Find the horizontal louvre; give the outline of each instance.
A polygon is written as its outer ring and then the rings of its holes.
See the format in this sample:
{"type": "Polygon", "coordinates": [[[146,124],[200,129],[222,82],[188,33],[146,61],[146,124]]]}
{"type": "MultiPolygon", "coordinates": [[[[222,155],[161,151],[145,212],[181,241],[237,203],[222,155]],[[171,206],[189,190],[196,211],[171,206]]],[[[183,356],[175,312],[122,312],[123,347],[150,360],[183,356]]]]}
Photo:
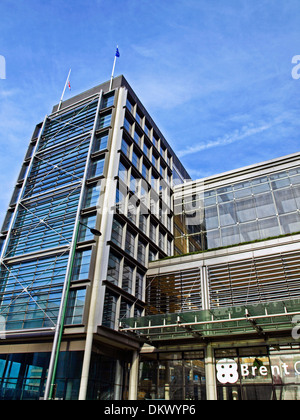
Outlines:
{"type": "Polygon", "coordinates": [[[174,272],[147,278],[147,300],[148,304],[147,309],[147,314],[169,313],[193,311],[202,309],[201,296],[201,288],[200,269],[196,269],[174,272]]]}
{"type": "Polygon", "coordinates": [[[237,262],[214,266],[210,266],[208,270],[210,294],[210,301],[211,307],[243,305],[269,301],[292,299],[296,298],[300,296],[300,253],[296,252],[266,257],[262,257],[241,262],[237,262]]]}

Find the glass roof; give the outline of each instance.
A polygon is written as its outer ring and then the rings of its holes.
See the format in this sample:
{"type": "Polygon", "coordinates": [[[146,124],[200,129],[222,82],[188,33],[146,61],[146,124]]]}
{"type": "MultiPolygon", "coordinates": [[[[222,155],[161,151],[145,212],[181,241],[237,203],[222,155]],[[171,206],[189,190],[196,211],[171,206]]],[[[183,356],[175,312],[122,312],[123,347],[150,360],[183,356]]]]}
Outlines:
{"type": "Polygon", "coordinates": [[[154,315],[135,318],[125,318],[121,320],[120,326],[120,330],[126,332],[132,332],[136,334],[141,338],[152,341],[163,341],[171,339],[221,337],[219,336],[237,335],[255,333],[260,336],[264,336],[267,333],[291,330],[296,325],[293,321],[293,317],[300,314],[300,299],[283,301],[259,303],[254,305],[238,306],[225,308],[221,307],[210,310],[154,315]]]}

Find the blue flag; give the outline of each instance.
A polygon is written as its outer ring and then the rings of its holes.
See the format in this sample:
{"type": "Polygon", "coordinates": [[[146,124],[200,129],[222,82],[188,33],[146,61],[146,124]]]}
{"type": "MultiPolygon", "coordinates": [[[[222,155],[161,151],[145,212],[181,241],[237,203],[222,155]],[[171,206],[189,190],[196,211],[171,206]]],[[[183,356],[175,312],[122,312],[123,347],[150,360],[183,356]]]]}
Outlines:
{"type": "Polygon", "coordinates": [[[116,52],[115,56],[117,57],[120,57],[119,49],[117,47],[116,52]]]}

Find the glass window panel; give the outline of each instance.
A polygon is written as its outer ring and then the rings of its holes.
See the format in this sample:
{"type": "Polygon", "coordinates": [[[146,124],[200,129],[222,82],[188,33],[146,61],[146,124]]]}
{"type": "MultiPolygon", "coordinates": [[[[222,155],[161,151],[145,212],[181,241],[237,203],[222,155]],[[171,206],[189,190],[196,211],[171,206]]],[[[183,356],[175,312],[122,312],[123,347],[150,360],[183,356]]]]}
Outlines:
{"type": "Polygon", "coordinates": [[[297,209],[300,209],[300,186],[293,186],[292,188],[293,194],[295,198],[297,207],[297,209]]]}
{"type": "Polygon", "coordinates": [[[110,125],[111,121],[111,113],[107,114],[100,115],[100,117],[98,123],[98,129],[102,128],[107,127],[110,125]]]}
{"type": "Polygon", "coordinates": [[[134,267],[131,265],[125,262],[124,265],[123,269],[122,284],[122,289],[127,292],[130,293],[132,292],[133,279],[134,271],[134,267]]]}
{"type": "Polygon", "coordinates": [[[287,234],[300,231],[300,217],[298,213],[292,213],[292,214],[280,216],[279,218],[283,233],[283,234],[287,234]]]}
{"type": "Polygon", "coordinates": [[[283,178],[285,179],[281,179],[276,181],[272,181],[271,183],[273,190],[282,188],[286,187],[290,185],[290,181],[289,178],[283,178]]]}
{"type": "Polygon", "coordinates": [[[115,253],[110,253],[108,265],[107,278],[107,280],[111,281],[113,284],[118,285],[119,281],[120,271],[121,258],[114,254],[115,253]]]}
{"type": "Polygon", "coordinates": [[[260,234],[257,222],[252,222],[248,223],[244,223],[239,225],[240,231],[241,242],[247,242],[255,240],[260,239],[260,234]]]}
{"type": "Polygon", "coordinates": [[[102,324],[107,327],[113,329],[114,329],[115,325],[116,316],[117,300],[118,299],[116,295],[107,290],[105,294],[104,306],[103,311],[103,317],[102,324]]]}
{"type": "Polygon", "coordinates": [[[231,227],[222,228],[221,230],[222,246],[227,246],[240,243],[241,242],[240,240],[239,227],[237,226],[229,226],[231,227]]]}
{"type": "Polygon", "coordinates": [[[105,157],[103,157],[96,161],[93,161],[91,167],[91,177],[95,177],[103,175],[104,165],[105,161],[105,157]]]}
{"type": "Polygon", "coordinates": [[[292,185],[299,184],[300,184],[300,174],[296,174],[298,175],[296,175],[291,176],[290,174],[290,180],[292,185]]]}
{"type": "Polygon", "coordinates": [[[288,189],[278,190],[274,191],[274,196],[277,208],[279,214],[282,214],[290,212],[297,210],[297,205],[291,188],[286,188],[288,189]]]}
{"type": "Polygon", "coordinates": [[[97,184],[90,186],[87,187],[87,189],[85,201],[85,206],[86,208],[96,206],[98,202],[100,196],[101,188],[101,182],[98,182],[97,184]]]}
{"type": "Polygon", "coordinates": [[[217,248],[221,246],[221,242],[220,233],[219,229],[215,230],[207,231],[204,235],[204,241],[206,241],[207,245],[207,249],[217,248]]]}
{"type": "Polygon", "coordinates": [[[234,195],[233,197],[233,193],[229,192],[230,193],[221,194],[217,196],[217,199],[218,203],[222,203],[226,202],[233,201],[234,195]]]}
{"type": "Polygon", "coordinates": [[[124,154],[129,158],[130,156],[130,146],[127,142],[127,141],[123,139],[122,142],[122,144],[121,149],[124,154]]]}
{"type": "Polygon", "coordinates": [[[121,224],[118,220],[114,219],[112,229],[112,233],[111,240],[119,246],[122,246],[123,226],[123,224],[121,224]]]}
{"type": "Polygon", "coordinates": [[[228,203],[219,205],[220,225],[221,227],[224,226],[235,224],[237,223],[237,217],[236,213],[235,204],[234,202],[230,202],[228,203]]]}
{"type": "Polygon", "coordinates": [[[83,250],[85,251],[78,252],[76,253],[73,272],[73,280],[79,280],[88,279],[89,273],[91,255],[92,251],[90,250],[83,250]]]}
{"type": "Polygon", "coordinates": [[[125,250],[129,255],[134,256],[135,248],[135,239],[136,235],[131,232],[128,229],[126,233],[125,246],[125,250]]]}
{"type": "Polygon", "coordinates": [[[108,133],[103,133],[105,134],[99,135],[97,136],[95,142],[94,148],[94,152],[102,150],[104,150],[107,148],[108,140],[108,133]]]}
{"type": "Polygon", "coordinates": [[[252,191],[251,187],[247,188],[246,188],[235,191],[234,194],[235,198],[237,199],[250,196],[252,195],[252,191]]]}
{"type": "Polygon", "coordinates": [[[254,201],[252,198],[246,198],[248,199],[240,200],[236,201],[236,209],[237,217],[239,222],[244,222],[254,220],[256,219],[256,214],[255,210],[254,201]]]}
{"type": "Polygon", "coordinates": [[[77,324],[81,324],[83,316],[85,302],[86,290],[84,287],[84,289],[76,290],[70,290],[66,319],[66,324],[70,324],[72,325],[77,324]]]}
{"type": "Polygon", "coordinates": [[[284,172],[281,172],[273,174],[270,175],[270,179],[273,181],[274,180],[285,178],[288,176],[287,172],[283,171],[284,172]]]}
{"type": "Polygon", "coordinates": [[[101,104],[101,109],[112,106],[114,103],[114,93],[115,92],[104,95],[103,96],[101,104]]]}
{"type": "Polygon", "coordinates": [[[83,226],[81,223],[80,226],[79,241],[86,241],[94,239],[94,235],[89,228],[95,228],[96,222],[96,215],[92,215],[87,217],[82,218],[82,220],[83,226]]]}
{"type": "Polygon", "coordinates": [[[126,184],[127,184],[128,172],[127,168],[125,166],[121,161],[119,165],[119,170],[118,175],[121,180],[126,184]]]}
{"type": "Polygon", "coordinates": [[[281,233],[278,220],[277,217],[272,217],[274,218],[270,218],[258,221],[259,227],[261,233],[261,237],[263,238],[274,237],[280,235],[281,233]]]}
{"type": "Polygon", "coordinates": [[[274,216],[276,213],[276,211],[272,195],[271,193],[266,193],[254,197],[255,201],[257,217],[260,219],[261,218],[269,217],[270,216],[274,216]]]}

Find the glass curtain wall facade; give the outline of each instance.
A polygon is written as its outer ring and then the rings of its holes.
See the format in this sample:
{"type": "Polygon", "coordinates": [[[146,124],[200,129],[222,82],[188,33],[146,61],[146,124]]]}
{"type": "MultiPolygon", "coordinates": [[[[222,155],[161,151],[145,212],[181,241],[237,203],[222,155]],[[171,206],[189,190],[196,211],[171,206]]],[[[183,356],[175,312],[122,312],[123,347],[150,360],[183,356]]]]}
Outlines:
{"type": "MultiPolygon", "coordinates": [[[[114,80],[114,89],[110,91],[107,82],[62,103],[60,108],[55,106],[51,114],[35,129],[2,227],[0,239],[1,260],[0,283],[0,318],[6,340],[21,333],[48,334],[51,340],[62,306],[62,297],[70,276],[70,287],[64,322],[65,329],[71,328],[75,336],[85,337],[88,324],[92,324],[96,334],[99,327],[109,336],[108,330],[118,330],[119,322],[125,317],[142,315],[145,305],[145,275],[149,261],[173,254],[173,171],[175,184],[190,178],[155,124],[123,76],[114,80]],[[89,228],[101,229],[102,237],[98,242],[89,228]]],[[[126,367],[130,358],[126,352],[121,358],[108,349],[91,354],[90,373],[87,395],[89,399],[126,397],[126,367]],[[107,379],[107,388],[96,379],[100,371],[106,371],[105,357],[110,359],[112,376],[107,379]]],[[[56,398],[78,398],[81,383],[80,377],[66,387],[57,373],[56,398]]],[[[3,399],[22,394],[18,390],[28,381],[26,376],[14,376],[15,390],[3,382],[3,399]]],[[[39,394],[25,394],[35,398],[43,396],[47,371],[43,365],[43,376],[38,386],[39,394]]],[[[83,338],[80,351],[86,360],[85,342],[83,338]]],[[[107,339],[113,349],[115,339],[107,339]]]]}
{"type": "Polygon", "coordinates": [[[77,220],[78,208],[83,191],[82,182],[86,169],[90,145],[92,140],[98,102],[97,98],[65,113],[57,115],[53,114],[46,118],[38,136],[33,138],[29,150],[35,149],[33,156],[29,151],[25,160],[7,216],[2,229],[2,248],[0,313],[5,319],[6,331],[33,328],[55,327],[69,260],[69,252],[77,220]]]}
{"type": "Polygon", "coordinates": [[[174,212],[175,216],[175,254],[177,255],[206,250],[275,237],[300,231],[300,204],[299,200],[300,186],[300,166],[288,170],[280,171],[262,176],[250,176],[247,181],[230,183],[218,188],[210,188],[206,181],[199,181],[193,193],[193,187],[188,187],[185,193],[185,187],[179,187],[175,192],[174,212]]]}

